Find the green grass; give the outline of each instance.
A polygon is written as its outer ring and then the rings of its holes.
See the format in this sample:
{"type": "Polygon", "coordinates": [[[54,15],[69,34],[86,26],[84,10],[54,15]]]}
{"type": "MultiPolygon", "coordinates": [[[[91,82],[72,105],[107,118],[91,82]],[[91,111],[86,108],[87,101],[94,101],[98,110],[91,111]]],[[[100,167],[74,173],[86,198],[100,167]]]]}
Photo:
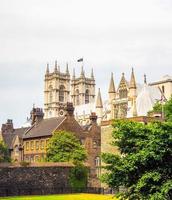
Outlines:
{"type": "Polygon", "coordinates": [[[88,194],[70,194],[68,195],[53,195],[37,196],[31,196],[15,197],[7,197],[3,198],[1,197],[0,199],[3,200],[117,200],[115,197],[114,199],[112,195],[104,195],[88,194]]]}

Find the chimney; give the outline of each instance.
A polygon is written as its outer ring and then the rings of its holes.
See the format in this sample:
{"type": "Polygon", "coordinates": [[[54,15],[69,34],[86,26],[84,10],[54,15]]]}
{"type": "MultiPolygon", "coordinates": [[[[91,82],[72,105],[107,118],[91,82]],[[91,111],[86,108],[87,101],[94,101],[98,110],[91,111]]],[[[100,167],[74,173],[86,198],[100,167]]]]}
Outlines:
{"type": "Polygon", "coordinates": [[[34,108],[33,106],[33,108],[30,114],[31,114],[31,125],[32,125],[36,123],[38,123],[43,119],[44,115],[44,114],[41,108],[34,108]]]}
{"type": "Polygon", "coordinates": [[[66,111],[68,116],[73,116],[74,110],[73,103],[69,102],[67,102],[66,111]]]}
{"type": "Polygon", "coordinates": [[[1,129],[2,133],[7,132],[13,132],[14,130],[13,123],[12,119],[7,119],[7,120],[6,124],[2,124],[2,125],[1,129]]]}
{"type": "Polygon", "coordinates": [[[95,112],[92,112],[89,118],[90,118],[91,124],[96,123],[97,123],[97,116],[95,112]]]}

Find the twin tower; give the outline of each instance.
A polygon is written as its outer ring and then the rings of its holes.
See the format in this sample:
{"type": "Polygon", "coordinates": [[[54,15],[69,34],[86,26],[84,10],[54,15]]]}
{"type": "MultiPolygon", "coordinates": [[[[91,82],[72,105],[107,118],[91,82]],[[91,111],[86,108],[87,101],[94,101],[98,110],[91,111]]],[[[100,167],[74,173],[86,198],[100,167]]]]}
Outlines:
{"type": "Polygon", "coordinates": [[[75,76],[75,70],[73,70],[73,76],[71,77],[69,72],[68,65],[67,63],[66,66],[66,70],[67,71],[63,72],[60,71],[60,67],[57,63],[57,61],[55,61],[54,69],[51,73],[49,69],[49,64],[47,64],[47,66],[44,83],[45,81],[44,96],[44,106],[45,118],[49,118],[54,117],[63,116],[65,111],[66,103],[70,101],[71,102],[72,102],[74,106],[77,106],[90,103],[94,103],[95,101],[95,81],[93,71],[93,69],[92,69],[90,77],[85,77],[85,72],[82,65],[80,76],[78,77],[75,76]]]}

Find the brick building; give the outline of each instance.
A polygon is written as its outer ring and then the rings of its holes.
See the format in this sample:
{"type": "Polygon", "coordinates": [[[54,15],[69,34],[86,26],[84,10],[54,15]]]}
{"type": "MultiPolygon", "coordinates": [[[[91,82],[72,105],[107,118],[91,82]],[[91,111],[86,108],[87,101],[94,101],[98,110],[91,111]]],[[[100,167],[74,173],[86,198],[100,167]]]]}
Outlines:
{"type": "Polygon", "coordinates": [[[2,133],[3,139],[7,145],[9,149],[12,159],[16,161],[22,161],[22,160],[34,163],[34,162],[38,162],[44,159],[46,155],[46,148],[49,140],[52,136],[55,131],[65,130],[70,132],[74,134],[80,141],[84,146],[87,152],[88,157],[87,158],[87,163],[90,168],[91,176],[92,179],[95,184],[99,184],[97,177],[100,173],[100,162],[101,140],[101,130],[97,123],[97,117],[95,113],[90,114],[90,124],[85,126],[81,126],[75,119],[73,114],[74,108],[72,103],[67,103],[65,115],[63,116],[56,117],[45,119],[43,118],[44,116],[42,109],[38,108],[33,108],[31,112],[31,127],[26,128],[14,129],[13,125],[11,120],[8,120],[7,123],[2,126],[2,133]]]}

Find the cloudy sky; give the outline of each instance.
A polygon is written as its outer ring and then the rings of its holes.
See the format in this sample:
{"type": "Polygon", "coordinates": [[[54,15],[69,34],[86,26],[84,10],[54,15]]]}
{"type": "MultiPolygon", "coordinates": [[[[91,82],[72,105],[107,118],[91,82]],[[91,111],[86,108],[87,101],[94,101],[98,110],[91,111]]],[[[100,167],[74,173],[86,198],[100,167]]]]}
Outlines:
{"type": "Polygon", "coordinates": [[[114,74],[115,82],[117,88],[122,71],[125,72],[126,78],[130,78],[131,67],[134,67],[137,81],[143,83],[143,74],[146,73],[149,82],[158,80],[164,75],[171,74],[172,64],[172,0],[60,0],[0,0],[0,89],[1,93],[0,98],[0,124],[4,123],[8,117],[14,120],[15,127],[21,126],[26,120],[34,102],[36,106],[43,107],[43,100],[44,74],[47,62],[49,62],[52,69],[56,58],[63,71],[67,61],[71,71],[74,66],[78,75],[80,70],[80,66],[76,61],[79,57],[84,57],[85,72],[89,75],[93,66],[96,78],[96,86],[101,88],[103,98],[106,99],[111,70],[114,74]]]}

